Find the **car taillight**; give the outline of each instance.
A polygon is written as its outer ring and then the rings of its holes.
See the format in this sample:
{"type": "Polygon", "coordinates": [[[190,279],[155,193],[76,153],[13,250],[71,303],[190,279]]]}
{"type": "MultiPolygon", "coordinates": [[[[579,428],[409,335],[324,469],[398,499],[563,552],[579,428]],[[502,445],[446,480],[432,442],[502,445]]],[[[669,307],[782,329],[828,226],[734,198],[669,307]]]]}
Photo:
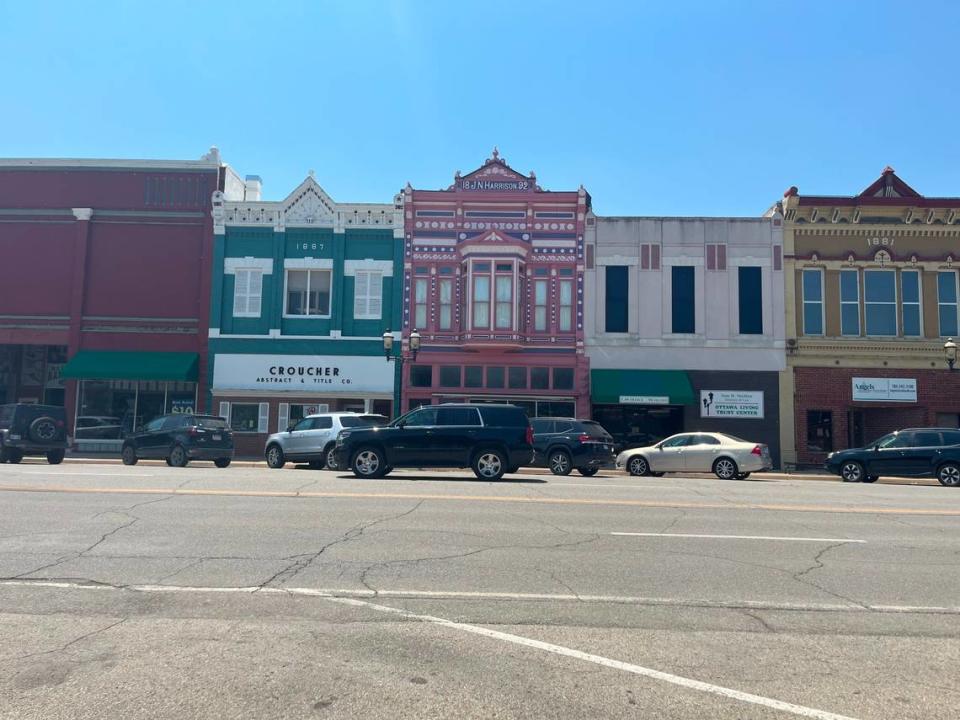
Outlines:
{"type": "Polygon", "coordinates": [[[526,443],[532,445],[534,441],[534,435],[532,427],[528,426],[526,429],[526,443]]]}
{"type": "Polygon", "coordinates": [[[582,443],[586,443],[591,441],[591,436],[587,434],[581,434],[578,436],[578,440],[582,445],[582,443]]]}
{"type": "Polygon", "coordinates": [[[756,455],[758,456],[762,455],[761,445],[755,445],[751,452],[752,455],[756,455]]]}

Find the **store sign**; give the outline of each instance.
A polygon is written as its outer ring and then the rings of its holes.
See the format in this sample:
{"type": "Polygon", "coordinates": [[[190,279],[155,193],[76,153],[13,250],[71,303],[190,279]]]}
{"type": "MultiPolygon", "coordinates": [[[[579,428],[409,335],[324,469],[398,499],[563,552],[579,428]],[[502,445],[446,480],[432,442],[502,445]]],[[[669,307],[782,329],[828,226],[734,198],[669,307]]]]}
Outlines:
{"type": "Polygon", "coordinates": [[[704,418],[721,418],[764,419],[764,393],[760,391],[737,391],[701,390],[700,397],[700,415],[704,418]]]}
{"type": "Polygon", "coordinates": [[[174,414],[194,414],[194,403],[193,399],[179,399],[173,398],[171,402],[170,412],[174,414]]]}
{"type": "Polygon", "coordinates": [[[852,382],[852,397],[853,401],[870,402],[917,402],[917,390],[916,379],[890,378],[861,378],[853,377],[852,382]]]}
{"type": "Polygon", "coordinates": [[[486,180],[464,179],[457,182],[457,187],[462,190],[475,191],[525,191],[530,189],[530,184],[528,180],[486,180]]]}
{"type": "Polygon", "coordinates": [[[622,395],[618,397],[620,404],[658,405],[670,405],[670,400],[668,396],[647,396],[622,395]]]}
{"type": "Polygon", "coordinates": [[[213,390],[248,390],[299,393],[330,393],[347,395],[357,393],[393,393],[393,368],[380,356],[335,356],[244,354],[216,354],[214,361],[213,390]]]}

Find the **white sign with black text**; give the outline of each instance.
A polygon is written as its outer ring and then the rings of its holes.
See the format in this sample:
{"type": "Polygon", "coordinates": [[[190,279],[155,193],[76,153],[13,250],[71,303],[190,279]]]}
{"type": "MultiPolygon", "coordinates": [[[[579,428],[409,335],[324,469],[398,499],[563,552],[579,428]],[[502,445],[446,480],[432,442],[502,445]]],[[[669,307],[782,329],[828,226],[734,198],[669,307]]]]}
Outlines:
{"type": "Polygon", "coordinates": [[[700,415],[704,418],[721,418],[764,419],[764,391],[745,391],[701,390],[700,395],[700,415]]]}
{"type": "Polygon", "coordinates": [[[863,378],[853,377],[852,382],[852,397],[853,401],[870,402],[917,402],[917,379],[895,378],[863,378]]]}
{"type": "Polygon", "coordinates": [[[388,364],[382,356],[326,356],[251,354],[216,354],[214,360],[213,391],[246,390],[298,393],[317,393],[349,395],[359,393],[376,393],[393,394],[393,366],[388,364]]]}

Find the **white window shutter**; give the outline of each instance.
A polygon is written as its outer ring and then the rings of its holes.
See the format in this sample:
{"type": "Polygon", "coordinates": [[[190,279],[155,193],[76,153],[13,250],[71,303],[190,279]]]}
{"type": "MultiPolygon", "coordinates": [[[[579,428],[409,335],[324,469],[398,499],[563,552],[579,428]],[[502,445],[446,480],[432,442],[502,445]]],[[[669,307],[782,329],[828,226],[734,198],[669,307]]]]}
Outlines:
{"type": "Polygon", "coordinates": [[[280,403],[278,407],[278,422],[277,431],[282,432],[286,430],[289,424],[289,403],[280,403]]]}
{"type": "Polygon", "coordinates": [[[259,316],[261,311],[262,285],[262,272],[258,270],[249,271],[249,284],[247,302],[247,312],[259,316]]]}
{"type": "Polygon", "coordinates": [[[368,313],[368,305],[369,283],[370,276],[368,272],[356,271],[354,278],[355,282],[354,315],[355,318],[365,317],[368,313]]]}
{"type": "Polygon", "coordinates": [[[269,403],[259,403],[258,432],[261,433],[268,433],[269,403]]]}
{"type": "Polygon", "coordinates": [[[246,270],[237,270],[234,275],[235,280],[234,307],[233,311],[235,315],[247,313],[248,309],[249,280],[250,272],[246,270]]]}
{"type": "Polygon", "coordinates": [[[327,404],[318,404],[317,407],[317,413],[325,413],[329,412],[329,405],[327,404]]]}
{"type": "Polygon", "coordinates": [[[226,420],[227,424],[230,424],[230,402],[219,402],[219,416],[226,420]]]}
{"type": "Polygon", "coordinates": [[[381,318],[382,314],[382,272],[369,273],[368,288],[368,316],[377,319],[381,318]]]}

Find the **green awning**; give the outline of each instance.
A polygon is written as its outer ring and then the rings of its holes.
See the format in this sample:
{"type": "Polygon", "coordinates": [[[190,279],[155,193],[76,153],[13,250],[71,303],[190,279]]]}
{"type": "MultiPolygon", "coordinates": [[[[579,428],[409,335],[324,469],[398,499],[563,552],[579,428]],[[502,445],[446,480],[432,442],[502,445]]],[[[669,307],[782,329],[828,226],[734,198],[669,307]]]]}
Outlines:
{"type": "Polygon", "coordinates": [[[680,370],[624,370],[596,369],[591,371],[591,400],[596,404],[692,405],[697,404],[687,373],[680,370]]]}
{"type": "Polygon", "coordinates": [[[99,351],[79,351],[61,370],[61,378],[76,379],[138,380],[151,381],[196,381],[198,377],[198,353],[172,352],[99,351]]]}

